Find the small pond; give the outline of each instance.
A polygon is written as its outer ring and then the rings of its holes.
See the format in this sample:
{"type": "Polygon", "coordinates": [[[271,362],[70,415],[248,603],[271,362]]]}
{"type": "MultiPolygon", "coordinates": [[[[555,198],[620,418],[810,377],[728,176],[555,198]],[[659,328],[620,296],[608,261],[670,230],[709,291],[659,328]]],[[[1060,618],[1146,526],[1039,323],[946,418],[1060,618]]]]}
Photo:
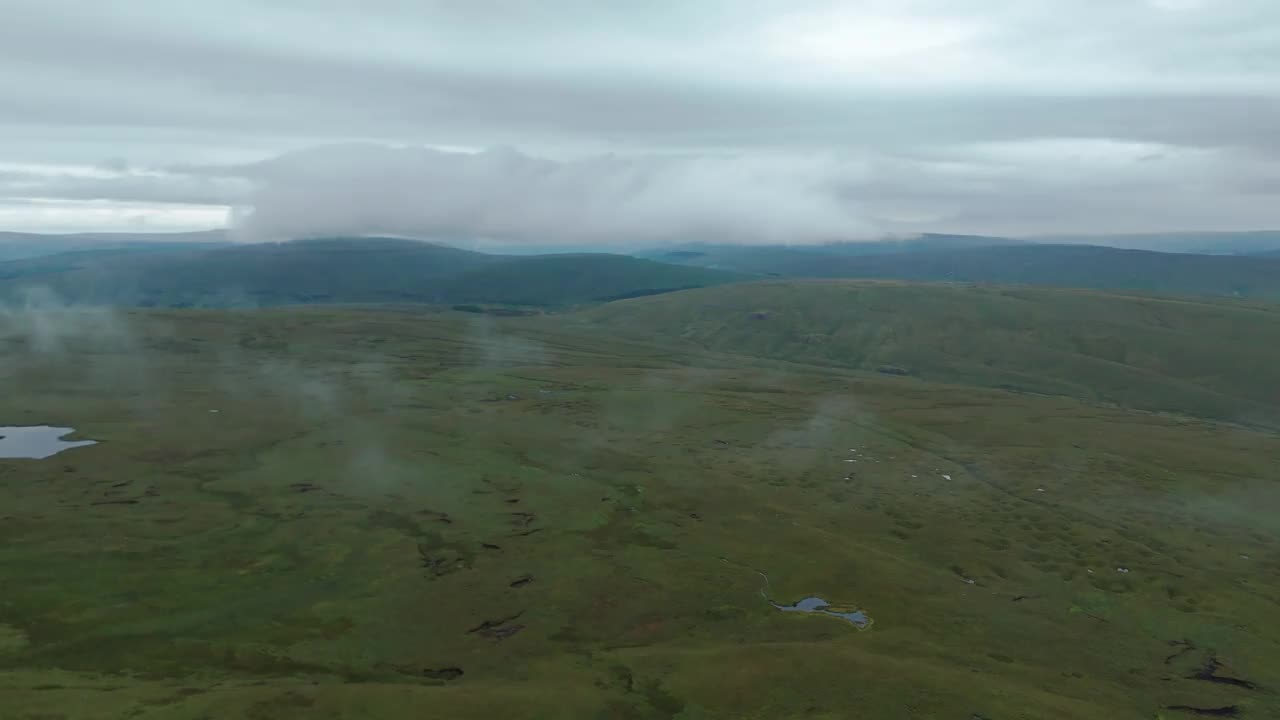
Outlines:
{"type": "Polygon", "coordinates": [[[831,605],[826,601],[818,597],[807,597],[792,605],[783,605],[770,601],[772,606],[784,612],[799,612],[815,614],[821,614],[842,619],[861,629],[867,627],[872,620],[862,611],[843,612],[830,609],[831,605]]]}
{"type": "Polygon", "coordinates": [[[0,459],[24,458],[29,459],[45,459],[68,449],[96,444],[93,440],[73,441],[65,441],[60,438],[73,432],[75,429],[46,426],[12,427],[0,426],[0,459]]]}

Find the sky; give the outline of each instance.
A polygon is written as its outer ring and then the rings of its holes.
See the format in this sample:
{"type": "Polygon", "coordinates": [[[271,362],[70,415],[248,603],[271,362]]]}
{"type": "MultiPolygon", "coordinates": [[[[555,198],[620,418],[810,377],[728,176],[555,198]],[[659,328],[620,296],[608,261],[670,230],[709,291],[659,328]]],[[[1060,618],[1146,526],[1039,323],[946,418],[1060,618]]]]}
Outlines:
{"type": "Polygon", "coordinates": [[[193,230],[229,226],[238,240],[275,240],[329,234],[392,234],[501,245],[617,246],[692,241],[797,244],[935,232],[1017,235],[1280,228],[1280,2],[1269,0],[672,0],[593,2],[585,0],[201,0],[133,0],[124,4],[80,0],[4,0],[0,20],[0,230],[44,232],[193,230]]]}

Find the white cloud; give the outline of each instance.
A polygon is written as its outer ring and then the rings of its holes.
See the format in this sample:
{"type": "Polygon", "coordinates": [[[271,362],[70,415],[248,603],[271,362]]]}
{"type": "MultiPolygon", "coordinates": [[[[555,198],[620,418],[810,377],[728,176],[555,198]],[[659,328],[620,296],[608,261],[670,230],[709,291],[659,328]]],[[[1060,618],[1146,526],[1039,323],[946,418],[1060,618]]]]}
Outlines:
{"type": "Polygon", "coordinates": [[[805,84],[857,81],[899,85],[934,78],[957,79],[994,64],[974,47],[985,29],[979,22],[922,16],[869,14],[842,8],[784,15],[763,29],[761,42],[764,55],[782,66],[777,74],[805,84]]]}

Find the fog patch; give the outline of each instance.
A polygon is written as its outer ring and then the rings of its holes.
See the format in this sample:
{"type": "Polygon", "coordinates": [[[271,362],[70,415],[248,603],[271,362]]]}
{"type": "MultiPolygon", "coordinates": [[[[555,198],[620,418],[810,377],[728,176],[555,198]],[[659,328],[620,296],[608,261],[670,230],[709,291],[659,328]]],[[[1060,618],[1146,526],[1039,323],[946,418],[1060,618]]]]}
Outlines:
{"type": "Polygon", "coordinates": [[[336,416],[343,406],[342,391],[340,384],[318,372],[313,371],[291,361],[271,359],[251,365],[255,373],[252,384],[257,386],[253,393],[265,392],[293,405],[297,412],[310,417],[336,416]]]}
{"type": "Polygon", "coordinates": [[[553,354],[545,344],[538,341],[504,332],[494,319],[486,316],[470,318],[464,338],[463,363],[481,368],[494,368],[552,365],[553,354]]]}
{"type": "Polygon", "coordinates": [[[402,446],[395,437],[400,427],[396,414],[403,411],[403,401],[411,396],[412,388],[400,378],[396,359],[377,353],[326,346],[322,357],[302,346],[282,345],[249,329],[237,345],[225,346],[219,349],[215,372],[219,389],[238,402],[252,405],[256,412],[278,418],[274,424],[282,437],[306,438],[307,444],[323,438],[318,447],[326,447],[325,481],[338,483],[348,491],[363,493],[394,492],[421,478],[410,458],[400,457],[395,449],[402,446]]]}
{"type": "Polygon", "coordinates": [[[10,625],[0,624],[0,655],[12,654],[16,654],[26,649],[29,645],[29,638],[27,634],[23,629],[10,625]]]}
{"type": "Polygon", "coordinates": [[[638,387],[613,388],[602,401],[601,416],[610,427],[625,430],[625,436],[637,440],[645,440],[635,434],[663,433],[671,431],[703,410],[709,399],[705,391],[718,379],[714,371],[695,368],[677,368],[645,371],[638,387]]]}
{"type": "Polygon", "coordinates": [[[777,447],[812,449],[856,445],[862,440],[862,431],[847,432],[853,421],[861,416],[858,405],[850,395],[827,395],[817,400],[809,417],[799,424],[781,428],[773,432],[765,442],[766,446],[777,447]]]}
{"type": "Polygon", "coordinates": [[[163,346],[173,331],[164,319],[152,316],[135,315],[115,308],[70,304],[47,287],[27,288],[20,297],[8,303],[0,303],[0,351],[7,361],[0,364],[0,379],[10,383],[20,383],[56,369],[64,378],[74,378],[80,386],[60,388],[66,392],[88,392],[97,395],[111,395],[143,411],[152,409],[166,389],[155,381],[153,346],[163,346]]]}
{"type": "Polygon", "coordinates": [[[127,321],[116,311],[110,308],[68,304],[52,290],[44,287],[24,288],[16,302],[0,305],[0,334],[11,339],[17,339],[27,351],[41,355],[58,355],[70,350],[83,351],[119,351],[133,349],[134,337],[127,321]]]}

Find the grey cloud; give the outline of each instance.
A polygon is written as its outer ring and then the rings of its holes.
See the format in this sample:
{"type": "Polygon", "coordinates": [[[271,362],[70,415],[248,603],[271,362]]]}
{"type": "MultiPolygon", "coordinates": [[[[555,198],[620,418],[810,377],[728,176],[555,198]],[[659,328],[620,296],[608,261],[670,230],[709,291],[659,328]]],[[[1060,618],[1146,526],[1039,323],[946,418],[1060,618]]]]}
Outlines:
{"type": "Polygon", "coordinates": [[[892,233],[947,231],[1025,235],[1051,227],[1071,232],[1260,228],[1275,223],[1275,199],[1266,192],[1280,177],[1277,164],[1232,148],[1203,149],[1148,143],[1074,139],[926,146],[911,154],[864,152],[629,155],[612,154],[557,161],[503,148],[472,154],[422,148],[352,145],[315,148],[235,170],[256,182],[238,226],[242,237],[258,240],[333,234],[398,234],[472,243],[614,247],[680,241],[795,244],[869,239],[892,233]]]}
{"type": "Polygon", "coordinates": [[[259,183],[237,230],[256,241],[329,234],[398,234],[503,244],[611,245],[700,240],[739,242],[814,242],[865,237],[876,229],[839,196],[832,181],[838,174],[858,171],[857,163],[807,157],[755,155],[594,156],[572,161],[553,161],[503,147],[478,153],[454,153],[421,148],[351,145],[325,147],[288,155],[244,170],[259,183]]]}
{"type": "MultiPolygon", "coordinates": [[[[583,3],[481,3],[465,9],[446,3],[376,3],[355,13],[335,5],[283,13],[266,4],[231,2],[217,14],[170,12],[99,13],[91,22],[74,22],[68,3],[19,3],[0,30],[10,61],[0,75],[9,121],[163,126],[177,124],[248,134],[301,129],[320,135],[461,144],[637,143],[650,145],[909,144],[927,137],[953,141],[1077,135],[1196,142],[1270,142],[1280,81],[1280,54],[1267,44],[1265,20],[1280,21],[1280,11],[1264,1],[1219,3],[1212,13],[1159,11],[1140,2],[1095,4],[982,2],[864,3],[876,13],[896,8],[920,20],[961,20],[989,25],[974,40],[992,58],[964,73],[925,82],[904,71],[892,82],[852,72],[823,76],[818,61],[785,66],[752,42],[781,18],[808,11],[832,13],[833,3],[705,3],[702,11],[682,9],[683,3],[649,4],[643,13],[587,9],[583,3]],[[227,30],[227,16],[262,29],[238,34],[227,30]]],[[[946,69],[948,57],[942,55],[929,65],[946,69]]]]}
{"type": "Polygon", "coordinates": [[[870,174],[876,181],[846,186],[846,194],[883,213],[899,210],[897,231],[943,231],[1015,235],[1042,235],[1048,227],[1071,233],[1136,232],[1184,230],[1248,230],[1274,226],[1277,221],[1275,196],[1265,192],[1280,175],[1280,167],[1273,161],[1236,148],[1192,148],[1160,144],[1077,140],[1049,142],[1039,141],[935,147],[911,157],[883,158],[870,174]]]}
{"type": "Polygon", "coordinates": [[[374,0],[365,3],[235,0],[214,4],[138,2],[88,5],[74,0],[9,0],[0,29],[0,160],[88,165],[123,157],[114,178],[0,178],[0,221],[26,197],[87,201],[253,207],[246,231],[261,236],[311,229],[478,233],[524,243],[537,230],[583,239],[657,238],[685,234],[801,241],[895,229],[1068,231],[1134,228],[1162,229],[1173,221],[1216,227],[1276,223],[1265,207],[1280,158],[1280,5],[1271,0],[865,0],[861,2],[754,0],[625,4],[580,0],[441,2],[374,0]],[[525,154],[455,158],[375,150],[326,156],[327,179],[303,176],[298,149],[353,141],[415,146],[521,147],[525,154]],[[1011,160],[998,146],[1047,140],[1134,143],[1166,158],[1144,173],[1135,164],[1051,153],[1011,160]],[[590,201],[581,207],[564,199],[576,192],[590,201]],[[241,167],[283,153],[284,160],[241,167]]]}
{"type": "Polygon", "coordinates": [[[235,207],[237,238],[257,241],[339,234],[390,234],[433,238],[476,246],[619,247],[681,241],[796,243],[870,239],[886,234],[937,231],[1015,234],[1163,231],[1181,229],[1249,229],[1273,226],[1280,166],[1265,155],[1243,149],[1077,138],[921,145],[905,151],[781,151],[674,153],[613,153],[554,159],[508,148],[453,153],[425,147],[352,144],[315,147],[247,165],[186,165],[157,170],[91,167],[74,173],[9,171],[0,173],[0,196],[26,193],[42,199],[11,198],[0,206],[28,203],[55,215],[62,202],[88,207],[128,209],[137,224],[148,204],[170,210],[149,215],[156,229],[176,228],[185,216],[206,225],[226,207],[235,207]]]}

